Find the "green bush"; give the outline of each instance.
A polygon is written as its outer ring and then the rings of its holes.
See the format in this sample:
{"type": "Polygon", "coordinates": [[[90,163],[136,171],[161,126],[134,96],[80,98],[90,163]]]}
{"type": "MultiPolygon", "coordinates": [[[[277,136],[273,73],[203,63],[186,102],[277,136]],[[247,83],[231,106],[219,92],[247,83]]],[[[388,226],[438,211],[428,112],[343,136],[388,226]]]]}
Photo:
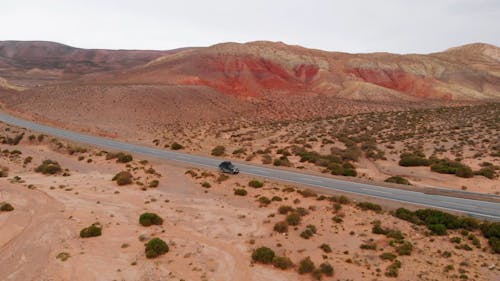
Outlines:
{"type": "Polygon", "coordinates": [[[253,180],[249,181],[248,185],[251,187],[255,188],[259,188],[263,187],[264,183],[260,181],[256,180],[253,180]]]}
{"type": "Polygon", "coordinates": [[[173,150],[179,150],[184,148],[182,145],[176,142],[175,142],[171,144],[170,148],[173,150]]]}
{"type": "Polygon", "coordinates": [[[392,264],[387,267],[385,274],[388,277],[398,277],[398,271],[400,267],[401,269],[401,262],[397,260],[395,260],[392,264]]]}
{"type": "Polygon", "coordinates": [[[360,249],[376,250],[376,244],[374,243],[365,243],[360,245],[360,249]]]}
{"type": "Polygon", "coordinates": [[[284,270],[289,268],[293,266],[293,264],[291,260],[287,257],[283,257],[275,256],[272,260],[272,262],[273,266],[284,270]]]}
{"type": "Polygon", "coordinates": [[[323,263],[319,265],[321,266],[319,267],[321,272],[322,273],[327,276],[333,276],[334,272],[333,266],[326,262],[323,263]]]}
{"type": "Polygon", "coordinates": [[[452,237],[451,239],[450,237],[450,242],[458,244],[461,242],[461,238],[459,237],[452,237]]]}
{"type": "Polygon", "coordinates": [[[343,204],[349,204],[350,202],[349,198],[343,195],[341,195],[338,199],[338,203],[343,204]]]}
{"type": "Polygon", "coordinates": [[[413,246],[410,242],[406,241],[405,240],[402,244],[396,247],[396,252],[400,255],[411,255],[412,249],[413,251],[413,246]]]}
{"type": "Polygon", "coordinates": [[[127,163],[132,161],[133,159],[132,155],[123,153],[124,152],[120,152],[116,154],[116,158],[117,158],[116,162],[121,163],[127,163]]]}
{"type": "Polygon", "coordinates": [[[477,175],[480,175],[485,177],[489,179],[494,179],[496,176],[495,170],[493,168],[489,167],[484,167],[474,173],[477,175]]]}
{"type": "Polygon", "coordinates": [[[14,210],[14,208],[10,203],[4,202],[0,202],[0,211],[9,212],[14,210]]]}
{"type": "Polygon", "coordinates": [[[271,201],[268,197],[264,196],[262,196],[258,198],[259,203],[264,206],[266,206],[271,203],[271,201]]]}
{"type": "Polygon", "coordinates": [[[394,212],[394,216],[403,220],[405,220],[415,224],[421,224],[422,222],[413,212],[407,209],[403,208],[399,208],[394,212]]]}
{"type": "Polygon", "coordinates": [[[162,225],[163,224],[163,220],[161,217],[154,213],[144,213],[142,214],[141,214],[139,219],[139,223],[144,226],[158,225],[162,225]]]}
{"type": "Polygon", "coordinates": [[[299,274],[311,273],[312,272],[315,270],[315,266],[310,257],[306,257],[300,261],[298,270],[299,274]]]}
{"type": "Polygon", "coordinates": [[[415,210],[415,215],[422,221],[427,225],[442,224],[448,229],[457,229],[462,226],[462,222],[457,216],[437,210],[431,209],[421,209],[416,211],[415,210]]]}
{"type": "Polygon", "coordinates": [[[427,226],[428,228],[433,234],[442,236],[447,234],[447,229],[445,225],[441,224],[431,224],[427,226]]]}
{"type": "Polygon", "coordinates": [[[473,177],[474,174],[471,168],[459,162],[446,159],[441,159],[443,160],[438,160],[433,164],[431,166],[431,170],[435,172],[446,174],[455,174],[455,175],[460,177],[467,178],[473,177]]]}
{"type": "Polygon", "coordinates": [[[361,202],[356,205],[359,207],[363,210],[372,210],[376,212],[380,212],[382,211],[382,207],[379,205],[374,203],[368,202],[361,202]]]}
{"type": "Polygon", "coordinates": [[[234,192],[235,195],[241,196],[245,196],[249,193],[244,189],[235,189],[234,192]]]}
{"type": "Polygon", "coordinates": [[[51,160],[44,160],[42,163],[42,164],[35,168],[35,172],[38,172],[44,174],[49,174],[51,175],[56,174],[62,171],[62,169],[58,162],[51,160]]]}
{"type": "Polygon", "coordinates": [[[298,225],[301,221],[301,215],[296,212],[291,212],[286,218],[287,223],[290,225],[294,226],[298,225]]]}
{"type": "Polygon", "coordinates": [[[80,237],[83,238],[87,238],[92,237],[101,236],[102,232],[102,227],[101,227],[97,224],[92,224],[92,225],[86,228],[83,228],[80,232],[80,237]]]}
{"type": "Polygon", "coordinates": [[[225,154],[225,147],[220,145],[219,145],[215,147],[214,147],[211,152],[211,155],[216,156],[221,156],[225,154]]]}
{"type": "Polygon", "coordinates": [[[320,248],[326,253],[331,253],[332,251],[332,250],[329,244],[324,243],[322,244],[321,244],[319,248],[320,248]]]}
{"type": "Polygon", "coordinates": [[[156,180],[152,180],[149,185],[150,188],[154,188],[159,186],[159,181],[155,179],[156,180]]]}
{"type": "Polygon", "coordinates": [[[388,178],[384,181],[386,182],[400,184],[407,185],[411,185],[409,181],[406,179],[400,176],[393,176],[388,178]]]}
{"type": "Polygon", "coordinates": [[[252,259],[254,262],[258,262],[266,264],[271,264],[275,256],[275,254],[273,250],[267,247],[261,247],[256,249],[255,249],[252,254],[252,259]]]}
{"type": "Polygon", "coordinates": [[[289,212],[293,212],[294,210],[294,208],[290,206],[287,205],[283,205],[278,208],[278,213],[281,214],[288,214],[289,212]]]}
{"type": "Polygon", "coordinates": [[[398,257],[394,254],[389,252],[388,252],[381,254],[379,257],[383,260],[388,260],[392,261],[398,257]]]}
{"type": "Polygon", "coordinates": [[[425,159],[425,155],[419,154],[415,154],[403,153],[400,157],[399,165],[402,166],[406,167],[421,166],[429,166],[430,162],[426,157],[425,159]]]}
{"type": "Polygon", "coordinates": [[[481,225],[481,233],[482,231],[484,237],[488,238],[489,242],[490,247],[491,246],[494,253],[500,254],[500,222],[486,222],[481,225]]]}
{"type": "Polygon", "coordinates": [[[283,221],[281,222],[277,222],[274,226],[273,230],[279,233],[287,233],[288,231],[288,226],[287,222],[283,221]]]}
{"type": "Polygon", "coordinates": [[[127,171],[122,171],[118,173],[112,178],[112,181],[116,181],[116,183],[120,186],[125,185],[133,183],[132,182],[133,177],[131,173],[127,171]]]}
{"type": "Polygon", "coordinates": [[[305,238],[303,239],[308,239],[314,235],[313,231],[309,228],[306,228],[305,230],[301,232],[300,237],[305,238]]]}
{"type": "Polygon", "coordinates": [[[169,247],[166,242],[159,238],[154,238],[149,241],[149,242],[145,244],[145,254],[147,258],[155,258],[168,252],[169,251],[169,247]]]}
{"type": "Polygon", "coordinates": [[[279,196],[273,196],[271,199],[271,201],[273,201],[280,202],[284,200],[279,196]]]}
{"type": "Polygon", "coordinates": [[[317,193],[314,191],[310,189],[305,189],[303,190],[297,190],[297,193],[301,194],[302,196],[306,198],[311,197],[317,197],[317,193]]]}

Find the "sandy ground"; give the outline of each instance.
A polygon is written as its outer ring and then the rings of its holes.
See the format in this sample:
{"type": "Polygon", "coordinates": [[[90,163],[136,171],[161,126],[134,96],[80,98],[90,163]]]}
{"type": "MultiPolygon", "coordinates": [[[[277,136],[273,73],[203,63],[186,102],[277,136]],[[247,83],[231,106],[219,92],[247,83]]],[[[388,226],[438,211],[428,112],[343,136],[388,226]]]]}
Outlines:
{"type": "Polygon", "coordinates": [[[372,221],[379,218],[383,223],[383,227],[399,228],[414,245],[413,255],[397,257],[402,263],[397,280],[454,280],[463,272],[472,280],[498,280],[500,261],[498,255],[491,254],[486,241],[477,233],[484,248],[467,251],[455,249],[448,237],[461,235],[454,231],[447,237],[424,236],[425,230],[395,218],[386,213],[377,214],[371,211],[362,211],[353,205],[344,205],[336,213],[328,200],[319,201],[314,198],[305,198],[296,192],[285,192],[281,184],[266,182],[263,188],[256,189],[246,186],[250,178],[239,175],[217,183],[218,173],[195,170],[200,176],[193,178],[185,173],[187,168],[153,161],[144,165],[136,160],[129,164],[119,164],[95,155],[95,151],[70,156],[53,150],[47,145],[22,144],[14,147],[2,145],[1,149],[19,149],[22,157],[0,158],[0,165],[9,167],[9,177],[0,179],[0,201],[10,202],[15,208],[14,212],[0,212],[0,280],[312,280],[310,274],[299,275],[295,269],[279,270],[270,265],[251,264],[251,251],[260,246],[270,247],[279,255],[287,255],[296,265],[303,257],[310,256],[317,266],[325,260],[335,268],[335,276],[323,280],[396,280],[383,275],[390,262],[381,260],[378,256],[384,252],[394,252],[387,237],[371,233],[372,221]],[[281,204],[306,208],[310,212],[296,228],[290,227],[288,234],[283,235],[273,231],[274,224],[285,218],[276,211],[281,204]],[[160,182],[159,188],[142,188],[138,185],[117,186],[111,179],[118,171],[126,169],[128,165],[138,182],[146,182],[157,177],[160,182]],[[150,237],[159,237],[170,245],[170,252],[154,260],[145,258],[143,245],[150,237]],[[70,171],[70,176],[48,176],[33,172],[33,168],[45,159],[55,160],[70,171]],[[142,227],[138,222],[139,215],[145,211],[157,213],[165,219],[163,226],[142,227]],[[103,236],[85,239],[79,238],[79,230],[97,221],[103,226],[103,236]],[[308,224],[316,225],[318,232],[308,240],[298,236],[308,224]],[[258,196],[281,197],[283,202],[274,202],[262,207],[257,200],[258,196]],[[372,239],[378,246],[377,251],[360,249],[360,245],[372,239]],[[245,188],[249,193],[245,197],[233,195],[233,188],[245,188]],[[334,252],[325,254],[318,246],[324,243],[329,244],[334,252]],[[153,167],[160,176],[144,174],[144,168],[153,167]],[[33,157],[32,163],[23,167],[22,160],[28,155],[33,157]],[[453,253],[450,258],[443,258],[439,252],[447,250],[453,253]],[[62,252],[70,256],[65,262],[56,257],[62,252]],[[455,265],[452,271],[444,273],[443,268],[449,264],[455,265]],[[342,223],[332,221],[333,216],[343,217],[342,223]],[[205,180],[211,184],[211,189],[200,186],[205,180]]]}

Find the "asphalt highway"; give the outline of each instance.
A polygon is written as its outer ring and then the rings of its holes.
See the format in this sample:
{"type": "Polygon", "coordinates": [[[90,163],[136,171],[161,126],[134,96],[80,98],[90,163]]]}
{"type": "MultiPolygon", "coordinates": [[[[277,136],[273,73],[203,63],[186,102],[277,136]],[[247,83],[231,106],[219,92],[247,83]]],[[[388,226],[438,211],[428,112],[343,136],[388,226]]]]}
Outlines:
{"type": "MultiPolygon", "coordinates": [[[[385,187],[374,185],[347,181],[290,171],[240,163],[235,163],[242,173],[270,179],[328,189],[335,190],[399,202],[403,204],[414,204],[425,207],[429,207],[458,212],[478,218],[496,221],[500,221],[500,203],[474,200],[461,198],[427,194],[419,192],[385,187]]],[[[89,135],[44,125],[21,119],[12,116],[0,111],[0,121],[9,124],[73,141],[113,150],[145,155],[151,157],[184,163],[198,167],[216,168],[222,159],[201,156],[128,143],[111,139],[89,135]]]]}

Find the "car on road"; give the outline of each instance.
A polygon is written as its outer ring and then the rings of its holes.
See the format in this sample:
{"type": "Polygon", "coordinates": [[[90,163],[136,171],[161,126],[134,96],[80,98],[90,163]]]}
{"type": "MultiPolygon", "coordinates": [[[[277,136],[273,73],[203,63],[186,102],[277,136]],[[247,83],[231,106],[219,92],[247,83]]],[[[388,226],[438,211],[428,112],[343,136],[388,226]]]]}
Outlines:
{"type": "Polygon", "coordinates": [[[221,172],[233,174],[237,174],[239,173],[239,169],[233,165],[230,161],[224,161],[219,164],[219,168],[221,172]]]}

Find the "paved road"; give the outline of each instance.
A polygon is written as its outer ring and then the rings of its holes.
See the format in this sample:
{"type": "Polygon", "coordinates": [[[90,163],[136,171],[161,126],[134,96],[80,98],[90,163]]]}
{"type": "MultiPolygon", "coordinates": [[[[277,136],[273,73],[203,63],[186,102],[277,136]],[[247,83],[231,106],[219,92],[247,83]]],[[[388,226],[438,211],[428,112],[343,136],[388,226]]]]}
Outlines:
{"type": "MultiPolygon", "coordinates": [[[[500,221],[500,203],[473,200],[460,198],[426,194],[419,192],[390,188],[367,184],[346,181],[289,171],[239,163],[238,167],[242,173],[261,177],[317,187],[341,191],[400,202],[404,204],[415,204],[427,207],[431,207],[460,212],[479,218],[491,220],[500,221]]],[[[193,155],[127,143],[106,138],[93,136],[61,129],[35,123],[10,116],[0,111],[0,121],[13,125],[74,141],[114,150],[125,151],[163,159],[186,163],[193,166],[215,168],[222,160],[206,157],[193,155]]]]}

